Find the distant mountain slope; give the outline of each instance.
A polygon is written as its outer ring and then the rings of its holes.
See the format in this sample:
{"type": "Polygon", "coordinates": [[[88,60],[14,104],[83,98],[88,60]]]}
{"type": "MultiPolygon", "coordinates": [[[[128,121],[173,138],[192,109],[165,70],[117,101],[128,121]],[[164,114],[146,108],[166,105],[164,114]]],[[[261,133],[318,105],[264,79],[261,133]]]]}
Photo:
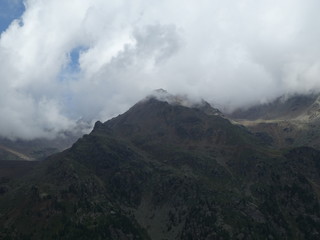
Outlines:
{"type": "Polygon", "coordinates": [[[4,138],[0,138],[0,160],[28,160],[26,161],[35,160],[41,160],[53,154],[64,150],[70,147],[76,140],[82,136],[81,132],[76,133],[72,133],[66,134],[64,136],[53,139],[46,139],[24,140],[11,140],[4,138]]]}
{"type": "Polygon", "coordinates": [[[228,117],[234,120],[234,121],[247,127],[253,132],[261,136],[267,137],[272,145],[279,147],[291,147],[308,146],[320,149],[320,95],[313,94],[311,95],[298,95],[287,98],[280,98],[271,103],[255,106],[251,108],[243,110],[238,110],[233,113],[228,115],[228,117]]]}
{"type": "Polygon", "coordinates": [[[261,138],[256,137],[243,127],[235,125],[218,114],[210,114],[217,111],[204,103],[187,107],[151,97],[138,103],[125,113],[104,123],[97,122],[92,132],[78,140],[71,148],[42,162],[20,181],[10,183],[10,189],[0,197],[0,238],[7,239],[177,239],[318,239],[320,231],[320,152],[309,147],[296,148],[282,152],[263,144],[261,138]]]}
{"type": "Polygon", "coordinates": [[[0,159],[13,158],[11,157],[15,158],[14,157],[18,160],[22,160],[31,161],[36,160],[23,154],[9,148],[4,146],[0,145],[0,151],[4,153],[0,155],[1,157],[0,159]],[[7,155],[9,156],[6,156],[7,155]]]}
{"type": "Polygon", "coordinates": [[[230,117],[236,119],[256,120],[260,119],[267,120],[276,120],[274,119],[282,120],[286,120],[300,118],[301,116],[310,115],[312,110],[313,110],[318,101],[319,95],[313,94],[308,95],[295,95],[286,97],[284,96],[279,98],[272,102],[265,104],[257,105],[247,109],[239,109],[228,115],[230,117]]]}

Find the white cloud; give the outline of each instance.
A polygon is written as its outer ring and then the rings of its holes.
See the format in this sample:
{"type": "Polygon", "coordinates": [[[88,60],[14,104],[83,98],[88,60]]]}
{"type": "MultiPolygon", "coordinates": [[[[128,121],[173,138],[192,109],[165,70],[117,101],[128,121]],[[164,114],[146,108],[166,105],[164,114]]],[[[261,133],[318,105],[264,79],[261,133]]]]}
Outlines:
{"type": "Polygon", "coordinates": [[[13,22],[0,38],[0,135],[12,138],[18,137],[28,139],[46,136],[51,137],[75,126],[75,122],[80,119],[89,121],[97,119],[104,120],[125,110],[154,89],[163,88],[173,93],[189,94],[193,97],[202,97],[218,106],[232,108],[270,100],[282,94],[294,92],[307,92],[319,88],[320,30],[317,26],[320,17],[317,11],[320,6],[320,2],[315,0],[286,0],[278,1],[228,0],[224,1],[210,0],[191,1],[173,0],[156,1],[132,0],[107,1],[103,0],[25,0],[26,10],[21,19],[13,22]],[[79,51],[78,68],[69,66],[72,51],[79,51]]]}

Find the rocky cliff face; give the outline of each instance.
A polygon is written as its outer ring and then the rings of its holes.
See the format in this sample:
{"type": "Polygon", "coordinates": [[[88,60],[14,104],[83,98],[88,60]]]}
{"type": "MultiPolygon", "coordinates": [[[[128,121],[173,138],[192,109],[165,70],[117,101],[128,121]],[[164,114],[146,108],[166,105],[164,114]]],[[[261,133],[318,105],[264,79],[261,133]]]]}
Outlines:
{"type": "Polygon", "coordinates": [[[270,147],[260,138],[249,132],[246,128],[232,124],[207,104],[187,107],[180,104],[170,104],[164,100],[151,97],[138,103],[125,113],[104,123],[97,122],[92,132],[78,140],[70,149],[55,155],[40,164],[20,181],[10,183],[10,189],[0,196],[0,236],[5,239],[188,239],[318,239],[320,230],[320,212],[319,197],[320,175],[319,168],[320,151],[306,147],[281,151],[270,147]]]}

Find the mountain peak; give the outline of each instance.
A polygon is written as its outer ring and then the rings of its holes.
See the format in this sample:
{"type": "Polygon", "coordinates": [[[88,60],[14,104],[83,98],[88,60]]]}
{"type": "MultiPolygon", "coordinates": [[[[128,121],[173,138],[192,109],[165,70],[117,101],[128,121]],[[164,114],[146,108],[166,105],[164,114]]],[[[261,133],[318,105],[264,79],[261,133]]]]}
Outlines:
{"type": "Polygon", "coordinates": [[[174,95],[170,93],[163,89],[159,89],[155,90],[149,95],[146,98],[138,103],[142,103],[148,101],[152,99],[155,99],[162,102],[166,102],[171,105],[176,106],[181,106],[191,108],[195,108],[201,110],[205,113],[209,115],[214,115],[223,117],[223,115],[218,109],[214,108],[206,101],[202,99],[193,99],[186,95],[174,95]]]}
{"type": "MultiPolygon", "coordinates": [[[[8,182],[0,176],[0,239],[139,239],[143,240],[160,239],[319,239],[320,219],[320,208],[317,188],[320,184],[319,167],[320,152],[311,148],[303,147],[284,152],[271,148],[243,127],[232,124],[229,120],[210,114],[214,109],[205,100],[188,106],[182,105],[184,101],[160,89],[157,94],[164,98],[150,97],[138,103],[125,113],[104,123],[97,122],[93,131],[80,139],[69,149],[44,161],[17,182],[8,182]]],[[[5,168],[10,168],[12,164],[6,164],[5,168]]]]}

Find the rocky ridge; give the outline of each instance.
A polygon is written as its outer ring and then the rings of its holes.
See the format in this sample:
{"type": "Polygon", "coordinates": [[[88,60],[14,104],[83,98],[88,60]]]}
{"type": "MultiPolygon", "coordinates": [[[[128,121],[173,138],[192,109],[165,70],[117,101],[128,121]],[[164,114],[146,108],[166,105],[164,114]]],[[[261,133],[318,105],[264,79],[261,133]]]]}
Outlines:
{"type": "Polygon", "coordinates": [[[320,169],[320,152],[310,147],[291,148],[284,151],[270,146],[260,137],[253,134],[242,126],[232,124],[229,120],[223,117],[206,103],[188,107],[182,104],[173,104],[155,97],[149,97],[135,105],[125,113],[104,123],[97,122],[92,132],[79,139],[70,149],[52,156],[40,163],[20,180],[2,183],[8,190],[0,195],[0,237],[6,239],[188,239],[318,239],[320,232],[320,207],[319,203],[320,169]]]}

